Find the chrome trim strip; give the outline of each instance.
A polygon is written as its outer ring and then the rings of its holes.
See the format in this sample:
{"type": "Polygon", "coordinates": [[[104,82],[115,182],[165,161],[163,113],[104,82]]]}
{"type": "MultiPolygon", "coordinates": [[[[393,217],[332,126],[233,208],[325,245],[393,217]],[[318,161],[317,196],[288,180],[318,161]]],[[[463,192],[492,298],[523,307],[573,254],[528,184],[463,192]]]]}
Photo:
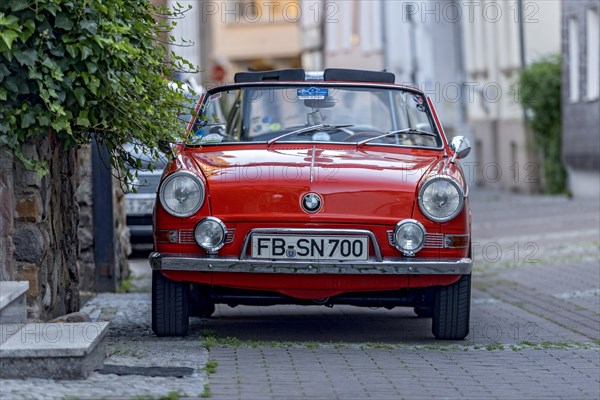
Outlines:
{"type": "Polygon", "coordinates": [[[163,254],[154,252],[149,256],[149,261],[153,270],[207,272],[262,273],[293,274],[350,274],[431,275],[459,275],[470,274],[472,270],[472,259],[468,258],[454,259],[420,259],[399,257],[386,259],[384,263],[371,260],[350,262],[333,262],[329,261],[319,262],[278,260],[274,261],[256,260],[242,260],[235,258],[217,258],[163,254]]]}
{"type": "MultiPolygon", "coordinates": [[[[424,249],[439,248],[444,248],[444,234],[438,233],[429,233],[429,231],[426,235],[424,249]]],[[[392,247],[396,247],[394,235],[394,230],[387,230],[388,242],[392,247]]]]}
{"type": "Polygon", "coordinates": [[[316,146],[313,146],[312,149],[312,153],[310,169],[310,183],[314,182],[313,181],[314,175],[315,155],[315,152],[316,146]]]}
{"type": "Polygon", "coordinates": [[[374,234],[370,230],[350,229],[323,229],[311,228],[307,229],[301,228],[257,228],[249,231],[245,237],[239,259],[244,260],[250,259],[246,255],[251,236],[256,233],[259,234],[306,234],[311,236],[322,235],[364,235],[368,236],[374,249],[374,257],[377,262],[382,262],[383,260],[379,245],[374,234]]]}
{"type": "Polygon", "coordinates": [[[236,228],[231,228],[227,230],[225,243],[228,244],[232,243],[234,240],[236,228]]]}
{"type": "MultiPolygon", "coordinates": [[[[196,244],[194,233],[194,229],[180,229],[179,232],[179,244],[196,244]]],[[[233,242],[235,235],[235,228],[229,228],[227,230],[225,244],[229,244],[233,242]]]]}

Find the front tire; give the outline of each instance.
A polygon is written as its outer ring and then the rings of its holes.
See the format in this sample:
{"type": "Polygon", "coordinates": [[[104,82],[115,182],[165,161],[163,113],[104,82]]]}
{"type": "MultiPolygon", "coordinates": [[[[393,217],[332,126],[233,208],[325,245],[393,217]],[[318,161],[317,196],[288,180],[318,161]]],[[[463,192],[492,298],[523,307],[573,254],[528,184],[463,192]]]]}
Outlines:
{"type": "Polygon", "coordinates": [[[185,336],[189,328],[189,310],[188,306],[189,288],[189,284],[182,282],[176,282],[166,278],[160,271],[153,271],[152,280],[152,330],[158,336],[185,336]]]}
{"type": "Polygon", "coordinates": [[[470,308],[471,292],[471,275],[463,275],[458,282],[451,285],[437,288],[435,292],[432,321],[432,332],[437,339],[446,340],[462,340],[468,335],[469,331],[470,308]]]}

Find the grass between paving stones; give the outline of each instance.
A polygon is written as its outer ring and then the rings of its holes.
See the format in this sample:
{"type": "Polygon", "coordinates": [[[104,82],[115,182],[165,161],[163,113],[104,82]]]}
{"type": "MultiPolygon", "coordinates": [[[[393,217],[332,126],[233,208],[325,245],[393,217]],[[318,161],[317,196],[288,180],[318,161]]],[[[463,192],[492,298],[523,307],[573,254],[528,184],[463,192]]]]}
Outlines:
{"type": "Polygon", "coordinates": [[[315,342],[267,341],[245,340],[233,337],[218,337],[210,330],[204,330],[201,335],[205,347],[209,350],[215,347],[223,347],[234,348],[238,347],[259,348],[296,348],[313,349],[326,348],[343,349],[356,348],[360,349],[411,350],[459,351],[473,351],[477,350],[494,351],[504,351],[539,350],[600,349],[600,340],[594,340],[587,342],[574,342],[546,341],[534,342],[524,341],[512,344],[493,343],[477,345],[467,342],[463,344],[452,344],[438,343],[427,345],[396,343],[368,342],[360,344],[337,342],[315,342]]]}
{"type": "Polygon", "coordinates": [[[178,391],[172,391],[163,396],[136,396],[131,399],[133,400],[178,400],[182,398],[185,398],[190,397],[186,394],[178,391]]]}
{"type": "Polygon", "coordinates": [[[145,288],[137,288],[134,286],[134,282],[142,279],[144,277],[132,274],[129,274],[129,276],[121,281],[117,289],[117,293],[128,293],[141,292],[145,291],[145,288]]]}
{"type": "Polygon", "coordinates": [[[213,374],[217,372],[218,362],[217,362],[213,360],[208,360],[204,368],[207,373],[209,374],[213,374]]]}
{"type": "Polygon", "coordinates": [[[202,393],[200,393],[200,397],[203,398],[210,398],[212,395],[212,393],[208,384],[205,384],[204,387],[204,389],[202,393]]]}

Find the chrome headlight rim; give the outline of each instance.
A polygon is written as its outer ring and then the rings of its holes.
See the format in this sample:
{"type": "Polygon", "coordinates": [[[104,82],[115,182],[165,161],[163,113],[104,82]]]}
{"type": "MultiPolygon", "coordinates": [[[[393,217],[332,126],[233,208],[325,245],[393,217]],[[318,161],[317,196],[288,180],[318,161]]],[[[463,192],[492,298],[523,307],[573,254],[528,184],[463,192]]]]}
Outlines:
{"type": "Polygon", "coordinates": [[[201,209],[204,204],[205,198],[205,188],[204,184],[200,178],[195,174],[189,171],[177,171],[167,176],[161,183],[159,189],[159,199],[163,208],[164,208],[166,212],[173,216],[181,218],[186,218],[191,216],[197,213],[201,209]],[[200,190],[200,201],[194,208],[189,211],[185,213],[179,213],[173,210],[168,206],[164,197],[164,187],[173,180],[182,176],[191,177],[197,184],[200,190]]]}
{"type": "Polygon", "coordinates": [[[218,218],[212,216],[208,216],[201,219],[196,225],[194,229],[194,240],[198,246],[205,250],[208,254],[214,254],[217,252],[225,245],[227,236],[227,229],[225,224],[218,218]],[[207,221],[211,221],[216,223],[221,229],[223,233],[222,240],[217,246],[209,247],[204,246],[197,241],[196,231],[201,225],[203,223],[207,221]]]}
{"type": "Polygon", "coordinates": [[[429,219],[435,222],[444,223],[442,222],[447,222],[453,219],[461,213],[464,207],[465,201],[465,194],[463,189],[457,181],[451,177],[446,175],[437,175],[426,179],[419,190],[418,201],[419,208],[424,215],[429,219]],[[431,215],[423,205],[423,194],[426,189],[432,184],[443,179],[451,184],[457,189],[459,196],[459,205],[453,213],[446,217],[441,218],[431,215]]]}
{"type": "Polygon", "coordinates": [[[396,248],[406,256],[413,256],[419,251],[425,247],[426,242],[427,232],[424,226],[418,221],[414,219],[405,219],[398,222],[395,227],[393,232],[394,244],[396,248]],[[421,243],[417,248],[410,250],[405,249],[401,247],[397,239],[397,233],[403,225],[409,224],[409,223],[417,226],[422,231],[423,235],[423,239],[421,243]]]}

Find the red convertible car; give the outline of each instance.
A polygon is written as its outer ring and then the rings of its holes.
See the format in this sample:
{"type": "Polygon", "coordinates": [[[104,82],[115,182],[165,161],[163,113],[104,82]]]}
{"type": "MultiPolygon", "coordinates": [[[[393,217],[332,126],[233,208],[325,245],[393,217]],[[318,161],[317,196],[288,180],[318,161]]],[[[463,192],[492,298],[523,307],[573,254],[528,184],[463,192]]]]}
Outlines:
{"type": "Polygon", "coordinates": [[[154,212],[154,238],[156,252],[149,255],[153,274],[152,297],[152,330],[159,336],[186,335],[190,316],[208,317],[214,312],[216,302],[230,306],[288,304],[332,306],[338,304],[374,307],[413,307],[418,316],[432,318],[432,334],[439,339],[463,339],[469,332],[471,277],[471,215],[468,205],[468,188],[458,160],[471,151],[467,138],[458,136],[449,142],[430,99],[418,89],[396,85],[393,73],[329,68],[319,73],[293,70],[236,73],[235,83],[208,90],[199,101],[197,115],[189,124],[189,140],[170,149],[173,156],[162,176],[154,212]]]}

